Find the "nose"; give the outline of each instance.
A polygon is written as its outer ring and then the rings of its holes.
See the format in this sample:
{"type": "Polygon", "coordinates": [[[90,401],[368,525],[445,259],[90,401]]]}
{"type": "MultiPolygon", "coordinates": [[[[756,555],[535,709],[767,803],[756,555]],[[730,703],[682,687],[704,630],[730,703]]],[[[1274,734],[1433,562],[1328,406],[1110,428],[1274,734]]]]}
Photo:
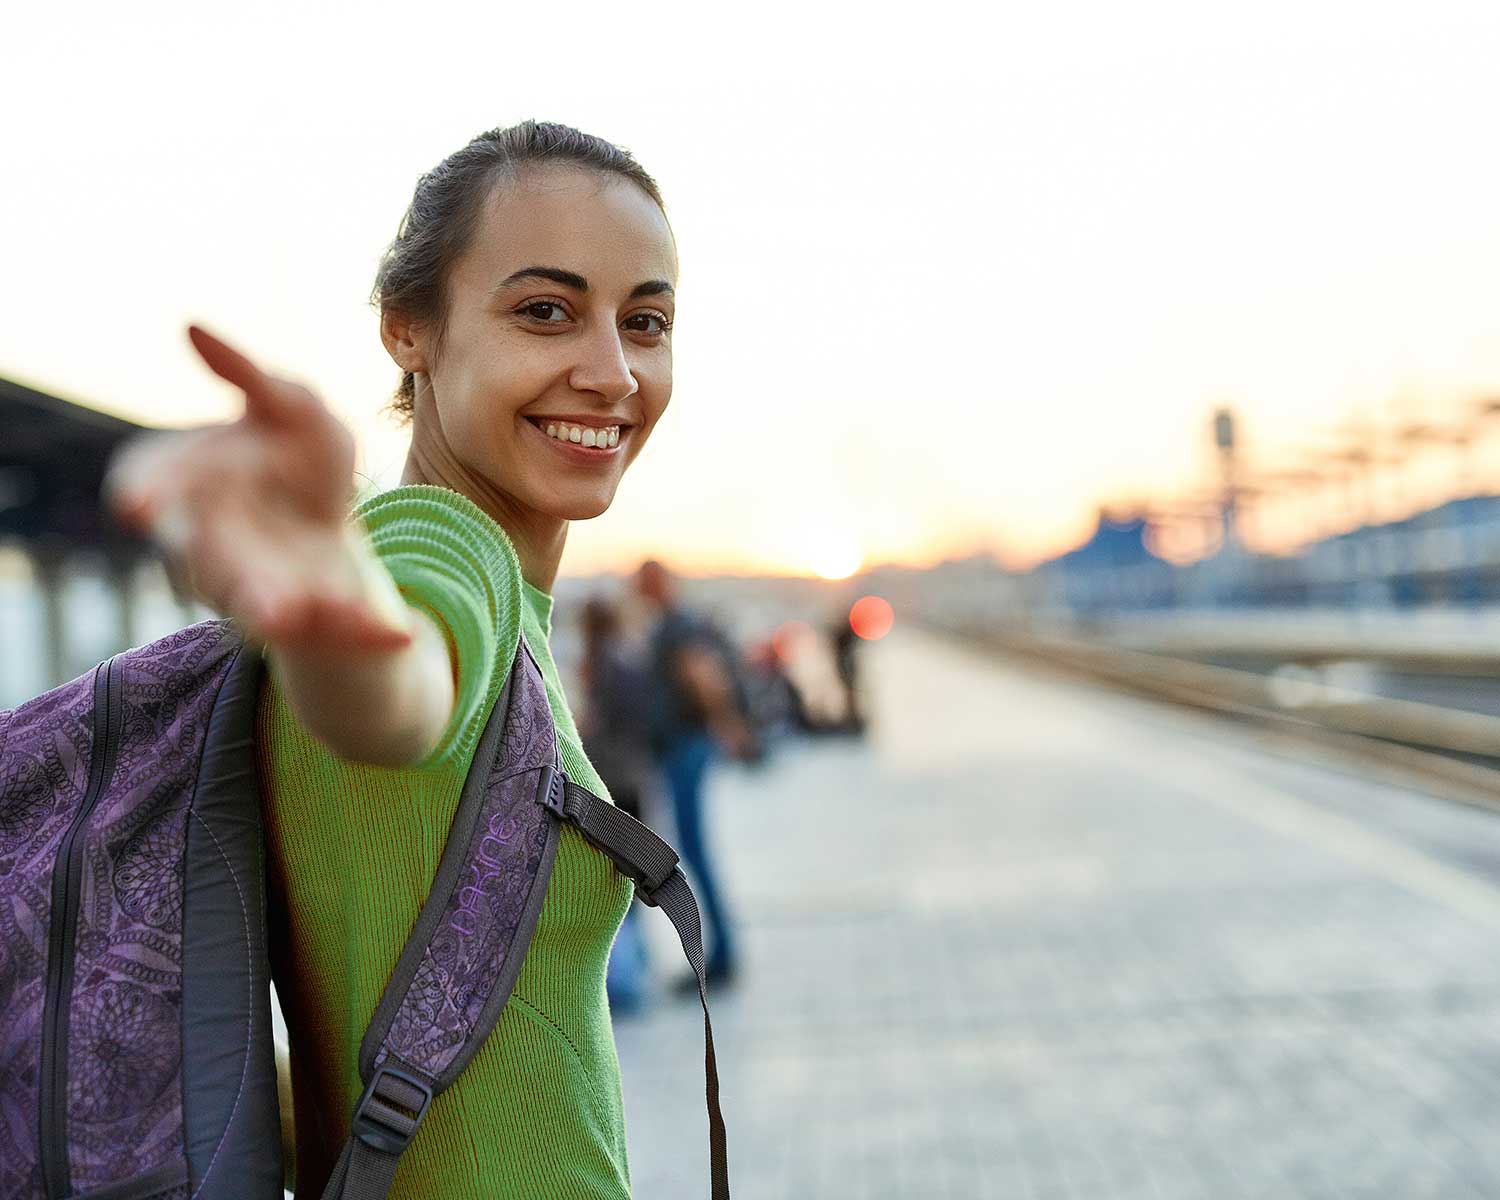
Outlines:
{"type": "Polygon", "coordinates": [[[577,392],[593,392],[610,404],[615,404],[638,391],[638,384],[627,360],[619,332],[611,325],[600,329],[590,337],[579,342],[579,356],[571,369],[569,383],[577,392]]]}

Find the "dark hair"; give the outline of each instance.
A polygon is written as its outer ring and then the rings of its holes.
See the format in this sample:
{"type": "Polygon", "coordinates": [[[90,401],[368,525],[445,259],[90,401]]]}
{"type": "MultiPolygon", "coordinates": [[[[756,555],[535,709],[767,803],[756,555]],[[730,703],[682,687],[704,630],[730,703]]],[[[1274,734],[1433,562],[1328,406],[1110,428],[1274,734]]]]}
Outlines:
{"type": "MultiPolygon", "coordinates": [[[[441,347],[449,270],[467,249],[486,200],[496,183],[530,165],[565,164],[618,176],[637,184],[659,207],[665,208],[656,183],[627,150],[563,124],[528,121],[482,133],[419,179],[396,236],[381,259],[371,297],[382,313],[395,310],[414,320],[436,322],[437,346],[441,347]]],[[[409,419],[413,409],[416,388],[412,372],[405,372],[391,404],[392,410],[409,419]]]]}

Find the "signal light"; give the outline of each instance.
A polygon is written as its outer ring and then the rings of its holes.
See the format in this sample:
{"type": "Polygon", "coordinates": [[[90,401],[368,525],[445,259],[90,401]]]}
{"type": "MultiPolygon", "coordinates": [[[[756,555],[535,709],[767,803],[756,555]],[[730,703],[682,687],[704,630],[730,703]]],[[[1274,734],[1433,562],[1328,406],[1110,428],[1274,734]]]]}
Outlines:
{"type": "Polygon", "coordinates": [[[850,626],[855,634],[864,640],[879,640],[889,632],[894,622],[894,613],[890,604],[881,597],[872,595],[863,597],[854,603],[849,614],[850,626]]]}

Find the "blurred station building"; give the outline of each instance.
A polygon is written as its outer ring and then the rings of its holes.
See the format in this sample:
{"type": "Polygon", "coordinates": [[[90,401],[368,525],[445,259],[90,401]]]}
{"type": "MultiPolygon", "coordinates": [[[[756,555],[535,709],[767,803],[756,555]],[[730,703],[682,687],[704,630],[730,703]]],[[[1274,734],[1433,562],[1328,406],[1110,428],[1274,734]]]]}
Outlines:
{"type": "Polygon", "coordinates": [[[0,706],[9,706],[67,680],[122,646],[137,644],[154,631],[170,629],[191,612],[176,596],[150,543],[115,526],[101,507],[100,490],[110,458],[125,440],[145,431],[143,426],[0,378],[0,706]]]}

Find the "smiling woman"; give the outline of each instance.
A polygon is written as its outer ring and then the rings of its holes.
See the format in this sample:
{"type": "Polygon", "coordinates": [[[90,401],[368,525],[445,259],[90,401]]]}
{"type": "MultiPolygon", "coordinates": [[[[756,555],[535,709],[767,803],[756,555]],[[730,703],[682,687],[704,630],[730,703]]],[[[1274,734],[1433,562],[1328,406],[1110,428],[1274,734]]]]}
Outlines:
{"type": "MultiPolygon", "coordinates": [[[[256,728],[274,910],[273,968],[292,1047],[298,1195],[317,1196],[334,1170],[361,1090],[360,1041],[434,878],[483,725],[501,692],[523,636],[542,674],[567,776],[602,798],[609,794],[585,755],[549,649],[553,584],[571,522],[601,515],[670,402],[677,252],[655,183],[624,150],[564,126],[528,123],[483,134],[423,177],[375,282],[382,342],[402,373],[394,407],[410,417],[412,438],[401,486],[362,504],[349,524],[353,443],[319,400],[302,387],[269,377],[217,338],[191,331],[204,362],[246,393],[243,420],[138,447],[114,472],[116,509],[182,557],[200,594],[266,644],[272,669],[260,697],[256,728]]],[[[610,944],[632,897],[631,883],[604,854],[565,824],[533,939],[500,1020],[467,1069],[436,1099],[396,1170],[391,1196],[629,1197],[619,1070],[603,983],[610,944]]]]}
{"type": "Polygon", "coordinates": [[[376,284],[385,347],[404,370],[395,405],[413,419],[413,439],[403,483],[435,482],[470,495],[512,534],[526,580],[546,591],[553,583],[566,520],[594,518],[608,509],[625,468],[639,453],[670,400],[677,261],[675,244],[653,181],[622,152],[579,135],[548,156],[522,157],[503,139],[479,139],[422,180],[398,237],[383,261],[376,284]],[[613,454],[572,453],[555,435],[542,452],[525,428],[548,422],[584,429],[619,427],[613,454]],[[448,230],[469,230],[462,254],[457,240],[448,230]]]}

